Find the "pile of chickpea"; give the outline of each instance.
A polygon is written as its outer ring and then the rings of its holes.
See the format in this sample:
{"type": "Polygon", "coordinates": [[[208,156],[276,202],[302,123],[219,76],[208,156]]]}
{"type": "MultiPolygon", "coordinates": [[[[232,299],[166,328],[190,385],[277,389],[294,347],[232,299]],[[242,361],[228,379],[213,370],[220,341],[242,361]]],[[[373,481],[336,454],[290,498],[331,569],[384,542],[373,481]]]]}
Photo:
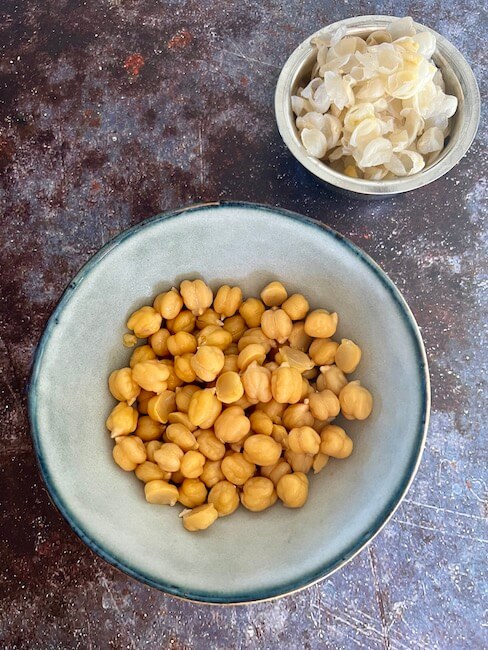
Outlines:
{"type": "Polygon", "coordinates": [[[320,472],[331,457],[342,459],[350,456],[354,444],[343,428],[330,423],[341,413],[347,420],[364,420],[372,413],[373,397],[358,381],[348,381],[347,376],[355,371],[361,359],[361,350],[352,340],[333,341],[339,316],[324,309],[310,310],[308,300],[301,294],[288,295],[282,283],[273,281],[262,290],[259,298],[244,299],[240,287],[221,286],[214,297],[211,288],[198,278],[156,296],[153,306],[145,306],[131,314],[126,326],[134,333],[124,335],[124,345],[131,348],[142,338],[148,342],[134,349],[128,367],[113,371],[109,379],[109,389],[118,402],[105,423],[115,441],[112,458],[124,471],[133,471],[143,483],[147,502],[172,506],[179,502],[186,508],[181,514],[184,527],[191,532],[208,528],[217,518],[232,514],[241,504],[250,511],[263,511],[280,499],[285,507],[300,508],[308,498],[308,471],[320,472]]]}

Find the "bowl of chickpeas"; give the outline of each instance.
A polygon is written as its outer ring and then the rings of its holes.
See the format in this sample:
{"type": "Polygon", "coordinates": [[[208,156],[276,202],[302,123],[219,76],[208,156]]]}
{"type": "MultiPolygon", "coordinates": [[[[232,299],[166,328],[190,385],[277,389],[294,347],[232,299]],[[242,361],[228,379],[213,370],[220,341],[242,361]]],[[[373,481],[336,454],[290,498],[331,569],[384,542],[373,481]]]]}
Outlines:
{"type": "Polygon", "coordinates": [[[347,240],[318,222],[276,208],[240,203],[216,203],[192,207],[150,219],[112,240],[84,266],[64,293],[47,326],[36,352],[29,393],[29,411],[34,443],[41,470],[52,499],[78,536],[102,557],[135,578],[176,596],[210,603],[239,603],[276,597],[307,586],[338,569],[360,551],[388,521],[411,484],[421,458],[428,423],[430,399],[427,363],[420,333],[409,308],[392,282],[368,256],[347,240]]]}

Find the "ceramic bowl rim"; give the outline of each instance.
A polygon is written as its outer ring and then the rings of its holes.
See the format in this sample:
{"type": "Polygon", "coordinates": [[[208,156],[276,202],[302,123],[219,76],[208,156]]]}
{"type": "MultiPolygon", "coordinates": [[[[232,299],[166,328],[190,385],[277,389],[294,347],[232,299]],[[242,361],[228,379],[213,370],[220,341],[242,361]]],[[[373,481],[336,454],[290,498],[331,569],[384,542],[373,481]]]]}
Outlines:
{"type": "Polygon", "coordinates": [[[372,258],[349,240],[328,226],[316,220],[282,208],[242,201],[220,201],[190,205],[151,217],[122,232],[108,242],[84,264],[63,292],[44,329],[34,355],[28,389],[28,411],[34,448],[42,477],[52,501],[72,529],[87,546],[111,565],[139,581],[175,597],[200,603],[230,605],[269,600],[294,593],[314,584],[327,577],[350,561],[366,546],[370,543],[389,521],[405,496],[417,472],[425,445],[430,413],[430,382],[427,358],[420,331],[413,315],[405,300],[393,282],[372,258]],[[55,487],[45,462],[37,418],[37,391],[44,353],[53,329],[58,324],[59,316],[77,288],[100,261],[112,250],[127,239],[156,223],[185,216],[190,213],[211,208],[226,208],[233,207],[271,212],[278,216],[318,230],[323,236],[331,237],[355,255],[371,269],[389,292],[396,303],[403,320],[408,325],[415,347],[420,376],[421,406],[416,441],[416,449],[405,471],[401,485],[370,528],[347,551],[313,571],[285,584],[278,583],[269,588],[250,590],[241,593],[229,594],[213,593],[209,591],[186,591],[177,586],[154,578],[116,557],[86,533],[69,506],[55,487]]]}

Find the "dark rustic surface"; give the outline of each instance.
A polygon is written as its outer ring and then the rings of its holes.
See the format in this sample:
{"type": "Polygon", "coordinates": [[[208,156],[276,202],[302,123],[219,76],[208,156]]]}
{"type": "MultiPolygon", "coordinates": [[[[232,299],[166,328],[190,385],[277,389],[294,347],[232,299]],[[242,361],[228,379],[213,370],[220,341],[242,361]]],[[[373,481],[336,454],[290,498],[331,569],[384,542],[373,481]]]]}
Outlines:
{"type": "Polygon", "coordinates": [[[487,648],[486,556],[487,534],[486,433],[487,322],[486,191],[482,129],[466,158],[446,177],[414,193],[378,203],[366,203],[337,197],[300,168],[281,143],[273,117],[273,92],[280,67],[297,44],[321,25],[358,13],[408,14],[438,30],[461,48],[482,83],[486,19],[478,0],[411,2],[254,1],[102,0],[2,0],[0,26],[0,164],[2,175],[0,391],[3,415],[0,448],[0,646],[12,648],[346,648],[487,648]],[[198,606],[172,599],[115,571],[83,545],[52,506],[39,477],[30,440],[24,393],[33,351],[48,316],[68,281],[83,263],[113,235],[151,215],[188,203],[227,198],[269,203],[319,218],[359,244],[381,264],[402,290],[421,325],[430,361],[433,387],[433,411],[427,446],[418,476],[403,505],[377,539],[351,563],[321,584],[275,602],[239,607],[198,606]]]}

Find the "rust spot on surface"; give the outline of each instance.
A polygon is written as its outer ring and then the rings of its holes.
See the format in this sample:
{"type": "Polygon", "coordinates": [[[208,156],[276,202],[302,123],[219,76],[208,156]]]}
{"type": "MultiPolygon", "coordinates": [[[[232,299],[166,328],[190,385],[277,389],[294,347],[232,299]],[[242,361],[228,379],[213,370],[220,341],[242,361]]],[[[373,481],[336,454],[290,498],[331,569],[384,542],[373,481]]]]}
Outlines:
{"type": "Polygon", "coordinates": [[[170,39],[167,44],[168,49],[183,49],[191,42],[193,38],[191,33],[185,27],[174,34],[170,39]]]}
{"type": "Polygon", "coordinates": [[[143,57],[140,53],[134,53],[126,57],[124,63],[124,67],[131,76],[138,76],[141,69],[144,65],[145,61],[143,57]]]}

